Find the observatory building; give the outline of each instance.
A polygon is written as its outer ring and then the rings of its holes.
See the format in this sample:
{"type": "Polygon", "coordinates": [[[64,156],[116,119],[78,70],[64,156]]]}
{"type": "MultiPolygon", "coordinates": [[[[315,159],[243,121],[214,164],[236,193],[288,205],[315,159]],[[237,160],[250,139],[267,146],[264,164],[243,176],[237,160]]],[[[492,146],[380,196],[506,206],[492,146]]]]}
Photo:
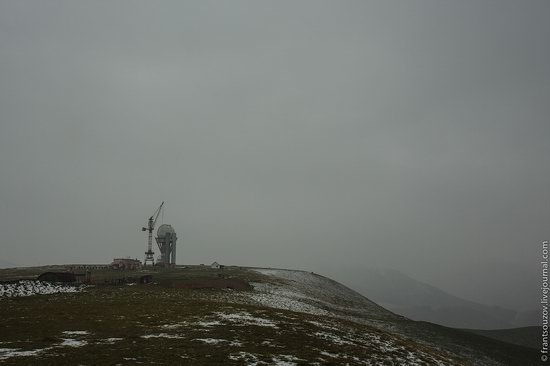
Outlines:
{"type": "Polygon", "coordinates": [[[156,241],[160,250],[161,255],[158,264],[168,267],[169,266],[175,266],[176,260],[176,245],[177,237],[175,232],[171,225],[163,224],[158,228],[157,233],[156,241]]]}

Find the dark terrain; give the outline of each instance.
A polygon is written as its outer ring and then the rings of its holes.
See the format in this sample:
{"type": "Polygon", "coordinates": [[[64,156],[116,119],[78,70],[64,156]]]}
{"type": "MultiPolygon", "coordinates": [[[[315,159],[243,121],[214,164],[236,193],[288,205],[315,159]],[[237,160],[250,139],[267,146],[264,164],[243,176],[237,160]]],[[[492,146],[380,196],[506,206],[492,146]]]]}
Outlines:
{"type": "MultiPolygon", "coordinates": [[[[176,269],[129,272],[106,270],[92,271],[92,286],[86,287],[80,292],[0,298],[0,308],[3,314],[0,353],[0,363],[18,365],[37,364],[52,365],[137,364],[221,364],[250,365],[257,364],[296,365],[301,364],[400,365],[404,364],[439,365],[538,365],[538,352],[529,348],[505,343],[476,334],[423,322],[416,322],[391,313],[348,288],[323,276],[301,271],[231,267],[216,271],[205,266],[188,266],[176,269]],[[156,283],[148,285],[130,284],[112,285],[114,278],[135,278],[144,274],[152,274],[156,283]],[[244,283],[248,287],[238,290],[226,287],[244,283]]],[[[46,270],[59,270],[64,267],[0,269],[0,280],[31,279],[46,270]]]]}

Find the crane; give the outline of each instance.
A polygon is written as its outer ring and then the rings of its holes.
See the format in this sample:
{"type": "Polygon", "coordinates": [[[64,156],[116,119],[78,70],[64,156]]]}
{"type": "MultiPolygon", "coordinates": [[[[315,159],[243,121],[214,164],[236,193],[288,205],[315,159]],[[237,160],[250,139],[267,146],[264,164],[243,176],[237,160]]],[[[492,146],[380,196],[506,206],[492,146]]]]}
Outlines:
{"type": "Polygon", "coordinates": [[[163,201],[155,212],[148,220],[148,227],[142,227],[142,231],[148,231],[148,245],[146,253],[145,251],[145,256],[144,265],[146,265],[149,260],[154,266],[154,253],[152,250],[152,235],[155,225],[163,207],[165,201],[163,201]]]}

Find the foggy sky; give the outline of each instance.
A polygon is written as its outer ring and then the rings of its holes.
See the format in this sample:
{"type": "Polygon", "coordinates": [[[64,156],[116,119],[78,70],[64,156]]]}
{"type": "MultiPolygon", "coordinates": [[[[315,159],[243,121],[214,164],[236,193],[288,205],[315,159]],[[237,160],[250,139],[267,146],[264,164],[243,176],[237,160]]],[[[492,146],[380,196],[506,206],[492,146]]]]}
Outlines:
{"type": "Polygon", "coordinates": [[[338,268],[389,267],[468,299],[510,307],[537,307],[541,241],[549,238],[550,208],[550,2],[546,1],[160,1],[18,1],[0,1],[0,258],[21,265],[60,263],[109,263],[113,257],[128,256],[143,259],[147,237],[140,229],[162,201],[166,201],[164,220],[178,232],[178,263],[218,263],[303,269],[338,276],[338,268]]]}

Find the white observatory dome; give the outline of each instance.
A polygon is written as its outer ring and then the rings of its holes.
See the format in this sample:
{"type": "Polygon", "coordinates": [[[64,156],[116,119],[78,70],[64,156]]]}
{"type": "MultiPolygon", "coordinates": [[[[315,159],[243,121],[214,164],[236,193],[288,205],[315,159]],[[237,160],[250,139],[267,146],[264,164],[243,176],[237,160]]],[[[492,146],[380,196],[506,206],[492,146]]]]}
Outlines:
{"type": "Polygon", "coordinates": [[[168,233],[175,234],[175,232],[171,225],[165,224],[164,224],[160,226],[157,231],[157,237],[159,237],[160,238],[165,236],[167,232],[168,233]]]}

